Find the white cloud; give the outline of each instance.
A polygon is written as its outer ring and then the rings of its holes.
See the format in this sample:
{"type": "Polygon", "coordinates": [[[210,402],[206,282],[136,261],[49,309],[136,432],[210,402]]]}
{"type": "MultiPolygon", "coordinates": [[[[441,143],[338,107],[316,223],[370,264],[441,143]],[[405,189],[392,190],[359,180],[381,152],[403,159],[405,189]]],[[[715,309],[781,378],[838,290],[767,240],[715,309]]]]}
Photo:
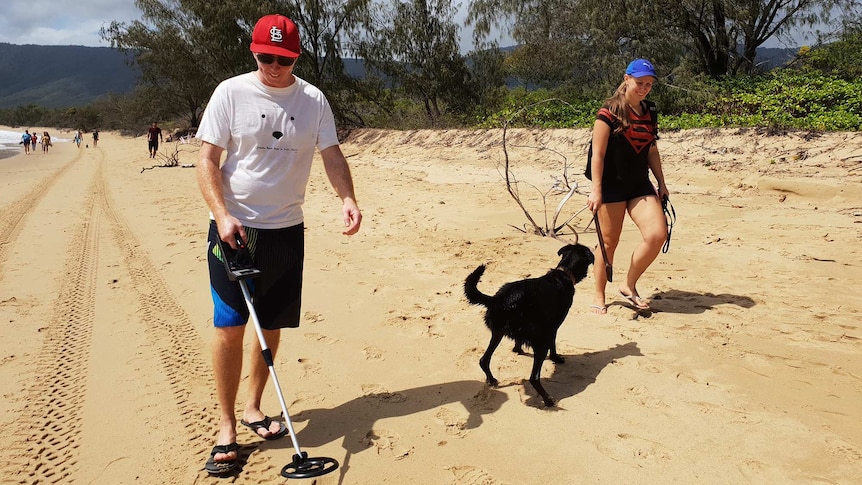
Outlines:
{"type": "MultiPolygon", "coordinates": [[[[106,47],[110,45],[99,37],[99,32],[102,27],[107,27],[112,21],[127,22],[140,19],[141,12],[136,8],[134,0],[3,0],[0,18],[0,42],[22,45],[26,44],[47,45],[79,45],[95,47],[99,46],[106,47]]],[[[461,25],[461,50],[465,54],[474,48],[472,40],[472,27],[465,25],[466,11],[465,2],[461,2],[455,21],[461,25]]],[[[513,44],[511,38],[505,33],[495,32],[495,36],[504,46],[513,44]]]]}
{"type": "Polygon", "coordinates": [[[113,21],[127,22],[139,19],[141,13],[134,4],[134,0],[77,0],[73,2],[66,0],[4,0],[0,17],[0,41],[14,44],[108,46],[99,36],[99,30],[113,21]]]}

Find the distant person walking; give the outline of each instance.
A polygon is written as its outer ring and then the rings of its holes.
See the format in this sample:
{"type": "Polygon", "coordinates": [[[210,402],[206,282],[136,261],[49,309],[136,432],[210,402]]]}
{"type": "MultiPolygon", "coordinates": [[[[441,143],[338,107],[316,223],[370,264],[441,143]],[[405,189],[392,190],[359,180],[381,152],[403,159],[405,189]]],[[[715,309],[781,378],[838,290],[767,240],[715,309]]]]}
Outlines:
{"type": "Polygon", "coordinates": [[[92,135],[93,137],[94,148],[95,146],[96,148],[99,138],[99,134],[98,130],[94,130],[92,135]]]}
{"type": "Polygon", "coordinates": [[[163,142],[162,131],[159,127],[157,122],[153,122],[151,126],[148,131],[148,147],[150,155],[150,158],[155,158],[158,150],[159,142],[161,139],[163,142]]]}
{"type": "Polygon", "coordinates": [[[79,130],[75,133],[74,142],[75,142],[77,147],[80,148],[80,145],[82,141],[82,137],[83,135],[81,131],[79,130]]]}
{"type": "Polygon", "coordinates": [[[51,145],[51,138],[47,131],[44,131],[42,137],[42,149],[43,153],[48,153],[49,149],[51,145]]]}
{"type": "Polygon", "coordinates": [[[23,144],[24,148],[25,154],[29,154],[30,152],[31,139],[32,137],[28,129],[27,131],[26,129],[24,134],[22,134],[22,139],[21,144],[23,144]]]}
{"type": "Polygon", "coordinates": [[[36,133],[34,132],[31,136],[31,148],[33,152],[35,152],[37,143],[38,142],[36,133]]]}

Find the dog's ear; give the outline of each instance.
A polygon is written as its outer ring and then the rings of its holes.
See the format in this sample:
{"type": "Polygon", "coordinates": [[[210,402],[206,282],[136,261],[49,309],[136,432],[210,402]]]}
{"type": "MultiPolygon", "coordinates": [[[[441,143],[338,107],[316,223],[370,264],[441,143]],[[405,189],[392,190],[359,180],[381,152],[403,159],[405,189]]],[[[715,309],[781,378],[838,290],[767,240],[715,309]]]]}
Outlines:
{"type": "Polygon", "coordinates": [[[558,250],[558,255],[561,256],[566,252],[570,251],[575,247],[572,245],[567,245],[565,246],[564,246],[558,250]]]}

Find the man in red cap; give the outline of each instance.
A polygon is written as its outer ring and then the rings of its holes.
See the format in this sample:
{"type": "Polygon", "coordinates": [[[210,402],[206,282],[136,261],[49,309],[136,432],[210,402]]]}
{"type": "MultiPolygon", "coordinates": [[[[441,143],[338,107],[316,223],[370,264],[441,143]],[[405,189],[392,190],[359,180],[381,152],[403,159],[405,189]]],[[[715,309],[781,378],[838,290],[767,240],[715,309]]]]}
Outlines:
{"type": "MultiPolygon", "coordinates": [[[[254,305],[268,346],[274,355],[278,347],[281,328],[299,327],[304,245],[304,222],[302,208],[315,150],[319,150],[328,178],[341,200],[345,235],[354,235],[359,229],[362,217],[356,201],[350,169],[340,149],[333,114],[326,98],[320,90],[294,74],[294,66],[301,53],[300,39],[295,23],[281,15],[266,15],[254,27],[250,48],[258,69],[226,80],[215,89],[203,116],[196,135],[202,142],[197,172],[200,189],[211,213],[207,255],[214,308],[213,366],[221,416],[217,440],[205,468],[213,476],[233,472],[238,462],[235,403],[242,374],[243,338],[249,312],[238,284],[228,279],[215,238],[237,249],[233,234],[239,234],[250,250],[261,275],[252,281],[254,305]]],[[[283,422],[266,417],[260,408],[261,397],[268,378],[268,368],[262,357],[259,343],[256,339],[252,350],[248,397],[240,422],[262,438],[269,440],[282,437],[287,431],[283,422]]]]}

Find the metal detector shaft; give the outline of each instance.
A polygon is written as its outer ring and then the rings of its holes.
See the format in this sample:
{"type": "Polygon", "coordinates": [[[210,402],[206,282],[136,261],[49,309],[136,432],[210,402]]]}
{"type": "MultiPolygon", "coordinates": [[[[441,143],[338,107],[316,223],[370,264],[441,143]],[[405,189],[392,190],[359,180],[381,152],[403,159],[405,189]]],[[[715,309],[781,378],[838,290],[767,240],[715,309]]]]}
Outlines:
{"type": "Polygon", "coordinates": [[[237,280],[240,285],[246,304],[249,310],[262,351],[263,358],[268,367],[282,410],[292,443],[295,449],[297,455],[302,456],[302,452],[299,445],[291,420],[288,413],[286,404],[274,366],[272,353],[268,347],[264,336],[260,322],[254,309],[252,299],[246,281],[242,280],[237,280]]]}
{"type": "Polygon", "coordinates": [[[604,262],[607,279],[608,282],[613,282],[613,269],[611,264],[608,259],[599,220],[597,213],[594,213],[594,221],[599,243],[601,250],[604,262]]]}

